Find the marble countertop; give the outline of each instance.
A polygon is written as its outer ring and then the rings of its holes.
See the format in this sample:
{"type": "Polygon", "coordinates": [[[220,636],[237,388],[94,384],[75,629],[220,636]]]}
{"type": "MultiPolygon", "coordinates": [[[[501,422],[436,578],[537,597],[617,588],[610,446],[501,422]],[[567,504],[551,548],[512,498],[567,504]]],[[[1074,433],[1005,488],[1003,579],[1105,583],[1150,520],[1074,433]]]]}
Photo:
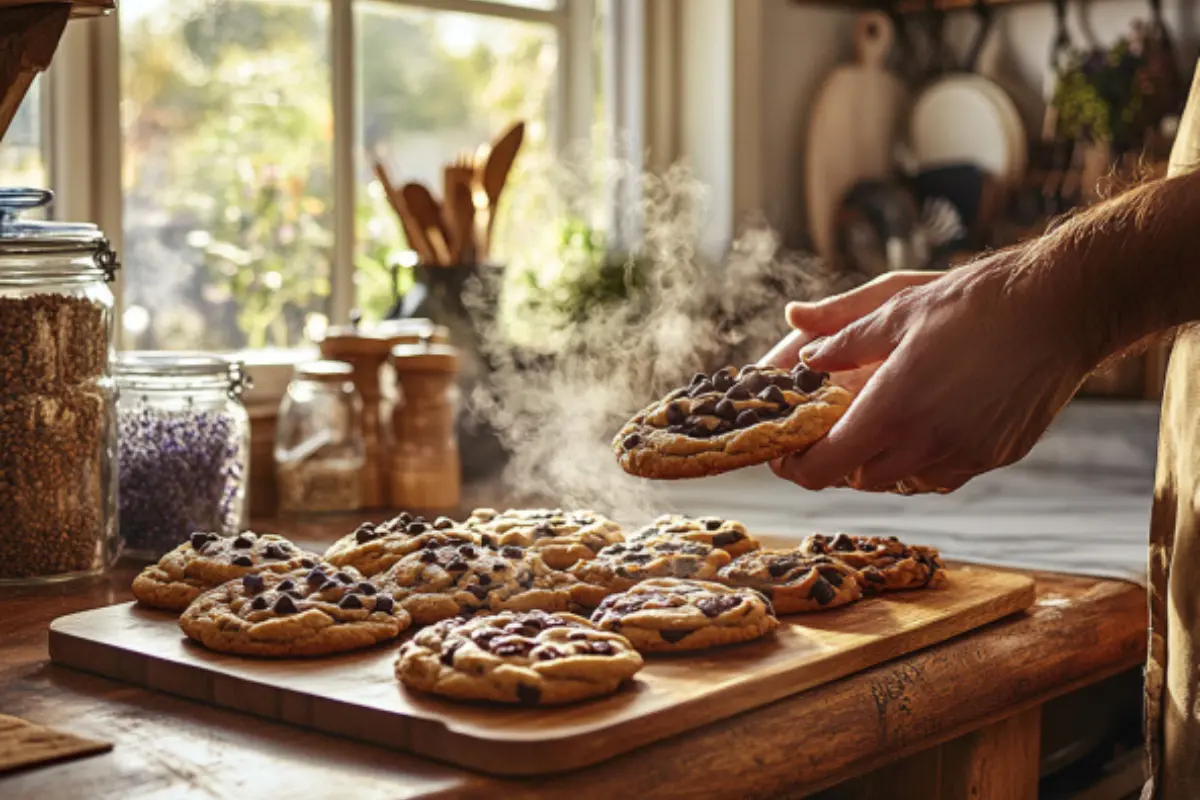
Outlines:
{"type": "Polygon", "coordinates": [[[906,497],[868,494],[842,489],[811,493],[777,479],[764,466],[712,478],[668,483],[658,493],[664,504],[682,513],[722,515],[740,520],[753,530],[799,538],[812,531],[896,535],[939,547],[948,559],[1119,578],[1144,584],[1147,534],[1154,475],[1159,416],[1158,403],[1080,400],[1070,405],[1029,455],[1019,464],[981,476],[951,495],[906,497]]]}

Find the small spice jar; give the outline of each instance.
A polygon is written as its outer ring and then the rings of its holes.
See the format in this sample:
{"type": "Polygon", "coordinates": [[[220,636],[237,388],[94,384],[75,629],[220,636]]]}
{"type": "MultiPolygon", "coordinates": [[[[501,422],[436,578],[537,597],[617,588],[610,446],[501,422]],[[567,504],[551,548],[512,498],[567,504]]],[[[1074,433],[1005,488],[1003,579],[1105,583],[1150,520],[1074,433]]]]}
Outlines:
{"type": "Polygon", "coordinates": [[[419,344],[400,344],[392,349],[392,364],[397,375],[399,397],[392,416],[392,460],[390,501],[392,506],[433,511],[451,511],[459,506],[461,489],[461,470],[455,422],[459,395],[457,384],[459,361],[457,349],[449,345],[426,342],[419,344]]]}
{"type": "Polygon", "coordinates": [[[0,189],[0,583],[34,583],[99,573],[111,565],[122,549],[116,521],[116,393],[110,371],[114,297],[107,285],[116,277],[117,257],[95,225],[20,221],[19,212],[49,204],[51,192],[29,189],[0,189]]]}
{"type": "Polygon", "coordinates": [[[280,407],[276,429],[275,460],[280,512],[285,513],[354,511],[362,506],[361,474],[365,461],[365,447],[362,424],[362,400],[352,380],[353,368],[345,362],[322,360],[299,365],[280,407]]]}
{"type": "Polygon", "coordinates": [[[131,555],[155,560],[197,531],[234,534],[244,528],[250,430],[248,416],[240,396],[248,384],[241,363],[206,353],[128,352],[121,355],[114,370],[118,387],[119,501],[120,530],[131,555]]]}

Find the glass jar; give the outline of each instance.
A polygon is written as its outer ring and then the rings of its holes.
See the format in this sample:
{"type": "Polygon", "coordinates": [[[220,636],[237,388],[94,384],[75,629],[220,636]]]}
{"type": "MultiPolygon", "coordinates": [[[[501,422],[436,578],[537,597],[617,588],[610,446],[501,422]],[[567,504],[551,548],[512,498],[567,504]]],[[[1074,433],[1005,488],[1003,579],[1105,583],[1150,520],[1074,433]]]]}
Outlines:
{"type": "Polygon", "coordinates": [[[280,511],[284,513],[336,512],[357,510],[362,504],[361,475],[366,460],[362,420],[362,400],[352,380],[353,370],[349,363],[324,360],[299,365],[281,403],[276,429],[275,462],[280,511]]]}
{"type": "Polygon", "coordinates": [[[118,266],[115,254],[96,226],[19,220],[20,211],[47,205],[53,196],[46,190],[0,189],[0,583],[31,583],[72,578],[102,572],[118,558],[121,547],[116,521],[116,456],[115,393],[111,372],[114,297],[109,288],[118,266]]]}
{"type": "Polygon", "coordinates": [[[248,384],[241,362],[203,353],[131,352],[121,354],[114,371],[118,388],[119,506],[120,531],[131,555],[154,560],[183,542],[195,530],[232,535],[244,529],[250,429],[248,415],[240,397],[248,384]]]}

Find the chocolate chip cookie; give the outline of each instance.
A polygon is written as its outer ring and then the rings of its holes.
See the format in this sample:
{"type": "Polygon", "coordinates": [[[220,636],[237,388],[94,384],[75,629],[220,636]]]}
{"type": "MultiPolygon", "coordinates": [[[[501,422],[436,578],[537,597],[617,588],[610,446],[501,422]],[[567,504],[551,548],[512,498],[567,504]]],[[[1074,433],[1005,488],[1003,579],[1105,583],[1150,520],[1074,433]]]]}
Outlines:
{"type": "Polygon", "coordinates": [[[469,619],[448,619],[423,629],[401,647],[394,673],[406,687],[461,700],[479,700],[535,706],[560,704],[611,694],[643,667],[643,660],[626,638],[617,634],[599,631],[583,618],[570,613],[507,612],[469,619]]]}
{"type": "Polygon", "coordinates": [[[831,383],[827,373],[811,371],[799,363],[792,371],[749,365],[738,370],[729,366],[710,375],[697,373],[688,387],[676,389],[632,418],[614,438],[612,448],[622,468],[632,474],[647,478],[672,479],[707,476],[765,462],[805,449],[826,434],[847,409],[853,397],[848,391],[831,383]]]}
{"type": "Polygon", "coordinates": [[[603,516],[589,510],[510,509],[501,513],[489,508],[474,509],[464,526],[477,533],[485,546],[496,547],[511,545],[536,549],[549,566],[556,569],[564,569],[581,560],[593,558],[597,552],[607,545],[622,541],[624,537],[621,526],[603,516]]]}
{"type": "Polygon", "coordinates": [[[640,652],[669,652],[695,650],[752,640],[770,633],[778,625],[771,603],[756,589],[725,586],[709,582],[663,578],[644,581],[622,593],[606,597],[592,615],[592,621],[600,629],[623,634],[640,652]]]}
{"type": "Polygon", "coordinates": [[[638,542],[665,536],[691,542],[698,542],[723,549],[733,557],[759,548],[760,544],[750,535],[742,523],[711,516],[694,518],[677,515],[663,515],[647,526],[637,531],[628,537],[629,542],[638,542]]]}
{"type": "Polygon", "coordinates": [[[350,567],[328,572],[328,565],[282,573],[252,573],[225,583],[200,595],[181,616],[179,626],[190,638],[220,652],[272,657],[315,656],[361,649],[395,637],[410,625],[410,616],[391,597],[350,567]]]}
{"type": "Polygon", "coordinates": [[[718,580],[728,585],[758,589],[770,599],[777,613],[784,614],[812,611],[832,608],[853,602],[861,598],[863,593],[857,572],[846,564],[825,556],[806,556],[797,549],[763,549],[740,556],[719,572],[718,580]]]}
{"type": "Polygon", "coordinates": [[[834,558],[859,571],[864,590],[870,593],[874,591],[891,591],[938,586],[945,581],[945,572],[937,549],[930,547],[907,545],[895,537],[861,536],[838,533],[833,537],[817,533],[806,538],[799,550],[808,555],[822,555],[834,558]]]}
{"type": "Polygon", "coordinates": [[[203,592],[245,574],[264,572],[287,572],[301,567],[312,568],[318,564],[320,557],[301,549],[283,537],[269,534],[261,535],[247,531],[232,537],[224,537],[214,533],[196,532],[187,541],[165,555],[156,563],[145,568],[133,581],[132,590],[135,597],[141,603],[174,611],[181,611],[203,592]]]}
{"type": "Polygon", "coordinates": [[[514,546],[504,546],[494,550],[474,544],[429,544],[404,557],[377,579],[412,616],[415,624],[425,625],[462,614],[519,610],[566,611],[573,602],[578,583],[571,575],[551,569],[534,551],[514,546]]]}
{"type": "Polygon", "coordinates": [[[439,517],[430,523],[423,518],[405,512],[383,524],[363,523],[353,532],[336,541],[325,553],[325,560],[337,566],[352,566],[368,577],[384,572],[403,557],[432,541],[442,544],[462,544],[477,543],[478,537],[463,529],[447,517],[439,517]]]}
{"type": "Polygon", "coordinates": [[[579,603],[595,608],[606,596],[627,590],[641,581],[653,578],[682,578],[700,580],[713,580],[719,569],[729,563],[732,557],[725,551],[700,542],[682,541],[666,534],[647,537],[637,542],[618,543],[602,549],[594,559],[578,563],[568,571],[583,583],[574,593],[579,603]]]}

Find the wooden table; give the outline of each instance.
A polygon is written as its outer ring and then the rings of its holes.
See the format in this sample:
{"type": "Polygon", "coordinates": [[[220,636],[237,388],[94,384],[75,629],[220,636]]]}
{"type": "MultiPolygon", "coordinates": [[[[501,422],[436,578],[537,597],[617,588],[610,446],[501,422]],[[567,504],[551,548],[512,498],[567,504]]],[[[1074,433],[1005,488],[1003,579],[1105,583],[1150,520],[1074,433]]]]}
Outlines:
{"type": "MultiPolygon", "coordinates": [[[[1041,707],[1047,700],[1135,667],[1145,656],[1146,606],[1142,589],[1117,581],[1037,574],[1038,601],[1031,610],[914,654],[728,720],[701,728],[578,772],[533,781],[496,779],[431,761],[229,712],[48,664],[47,625],[57,616],[131,599],[128,587],[137,565],[122,563],[110,576],[85,583],[35,589],[0,589],[0,712],[116,742],[112,753],[0,777],[0,796],[6,798],[278,797],[289,791],[314,798],[327,791],[346,798],[544,797],[609,798],[624,795],[668,798],[801,796],[854,778],[834,791],[838,798],[1036,798],[1041,707]],[[872,775],[870,771],[894,761],[891,772],[872,775]]],[[[303,526],[296,537],[303,544],[321,532],[322,526],[303,526]]]]}

